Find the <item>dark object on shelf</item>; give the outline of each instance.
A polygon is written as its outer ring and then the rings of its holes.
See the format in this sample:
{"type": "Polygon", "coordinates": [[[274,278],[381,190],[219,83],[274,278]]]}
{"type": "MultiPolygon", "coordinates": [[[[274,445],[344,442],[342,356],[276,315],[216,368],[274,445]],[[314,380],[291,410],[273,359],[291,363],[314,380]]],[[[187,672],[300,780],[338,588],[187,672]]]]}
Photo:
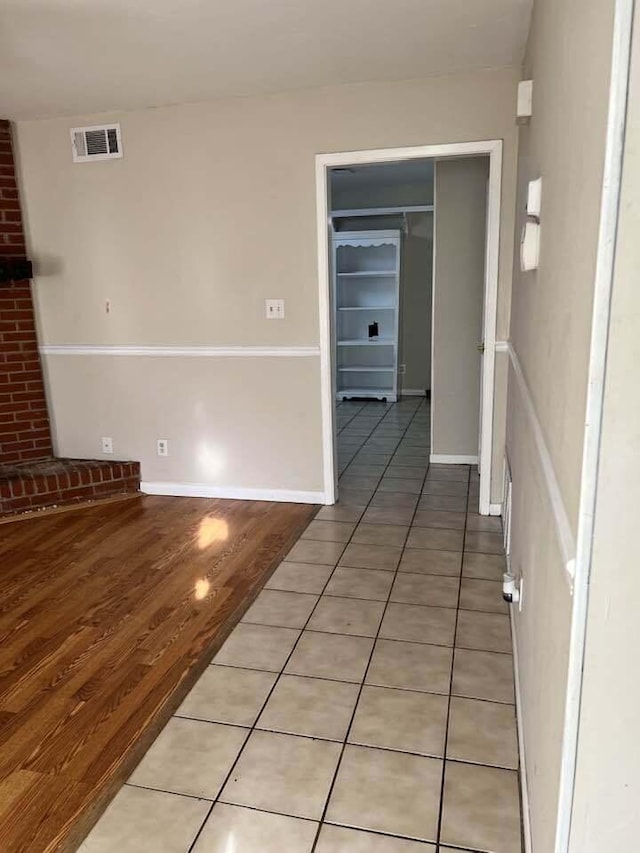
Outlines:
{"type": "Polygon", "coordinates": [[[379,335],[379,328],[378,324],[375,320],[374,322],[368,325],[368,332],[369,338],[378,337],[379,335]]]}
{"type": "Polygon", "coordinates": [[[0,284],[6,283],[13,280],[19,281],[32,278],[32,262],[25,259],[6,260],[0,259],[0,284]]]}

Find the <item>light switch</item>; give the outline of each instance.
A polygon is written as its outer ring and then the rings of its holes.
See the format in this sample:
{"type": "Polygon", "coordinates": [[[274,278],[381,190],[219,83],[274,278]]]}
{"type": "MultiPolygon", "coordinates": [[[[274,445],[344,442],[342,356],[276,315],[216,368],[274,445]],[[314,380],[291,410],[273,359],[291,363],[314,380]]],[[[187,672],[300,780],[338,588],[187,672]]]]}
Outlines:
{"type": "Polygon", "coordinates": [[[266,319],[284,319],[285,315],[285,304],[283,299],[265,299],[266,313],[266,319]]]}
{"type": "Polygon", "coordinates": [[[542,189],[541,184],[542,178],[538,178],[528,183],[527,200],[527,215],[539,218],[541,213],[541,193],[542,189]]]}

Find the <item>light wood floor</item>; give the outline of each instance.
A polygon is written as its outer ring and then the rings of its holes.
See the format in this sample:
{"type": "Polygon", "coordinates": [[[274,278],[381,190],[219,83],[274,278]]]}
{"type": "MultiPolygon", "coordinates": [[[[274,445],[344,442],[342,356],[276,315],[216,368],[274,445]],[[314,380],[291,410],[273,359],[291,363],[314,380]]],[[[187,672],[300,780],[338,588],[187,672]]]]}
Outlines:
{"type": "Polygon", "coordinates": [[[270,574],[313,515],[316,508],[302,505],[144,496],[140,499],[0,525],[0,850],[4,853],[74,850],[244,612],[270,574]]]}

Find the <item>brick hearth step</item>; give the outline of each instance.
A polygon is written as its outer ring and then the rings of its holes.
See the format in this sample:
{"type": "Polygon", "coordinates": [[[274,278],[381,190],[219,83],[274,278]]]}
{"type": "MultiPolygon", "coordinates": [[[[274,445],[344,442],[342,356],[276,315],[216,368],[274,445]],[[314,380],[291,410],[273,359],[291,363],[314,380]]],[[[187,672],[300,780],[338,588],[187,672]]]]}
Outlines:
{"type": "Polygon", "coordinates": [[[29,510],[76,503],[138,492],[140,488],[140,466],[138,462],[50,458],[49,459],[13,464],[0,464],[0,515],[4,516],[29,510]]]}

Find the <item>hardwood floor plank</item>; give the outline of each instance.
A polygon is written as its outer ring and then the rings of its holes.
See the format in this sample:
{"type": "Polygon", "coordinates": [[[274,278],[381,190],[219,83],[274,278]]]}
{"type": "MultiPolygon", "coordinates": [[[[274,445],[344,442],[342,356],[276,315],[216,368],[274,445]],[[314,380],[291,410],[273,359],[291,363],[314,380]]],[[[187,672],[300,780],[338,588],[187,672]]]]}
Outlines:
{"type": "Polygon", "coordinates": [[[0,850],[4,853],[49,853],[74,850],[213,656],[315,512],[315,507],[303,505],[144,496],[140,500],[103,504],[61,514],[51,514],[1,526],[0,545],[0,850]]]}

